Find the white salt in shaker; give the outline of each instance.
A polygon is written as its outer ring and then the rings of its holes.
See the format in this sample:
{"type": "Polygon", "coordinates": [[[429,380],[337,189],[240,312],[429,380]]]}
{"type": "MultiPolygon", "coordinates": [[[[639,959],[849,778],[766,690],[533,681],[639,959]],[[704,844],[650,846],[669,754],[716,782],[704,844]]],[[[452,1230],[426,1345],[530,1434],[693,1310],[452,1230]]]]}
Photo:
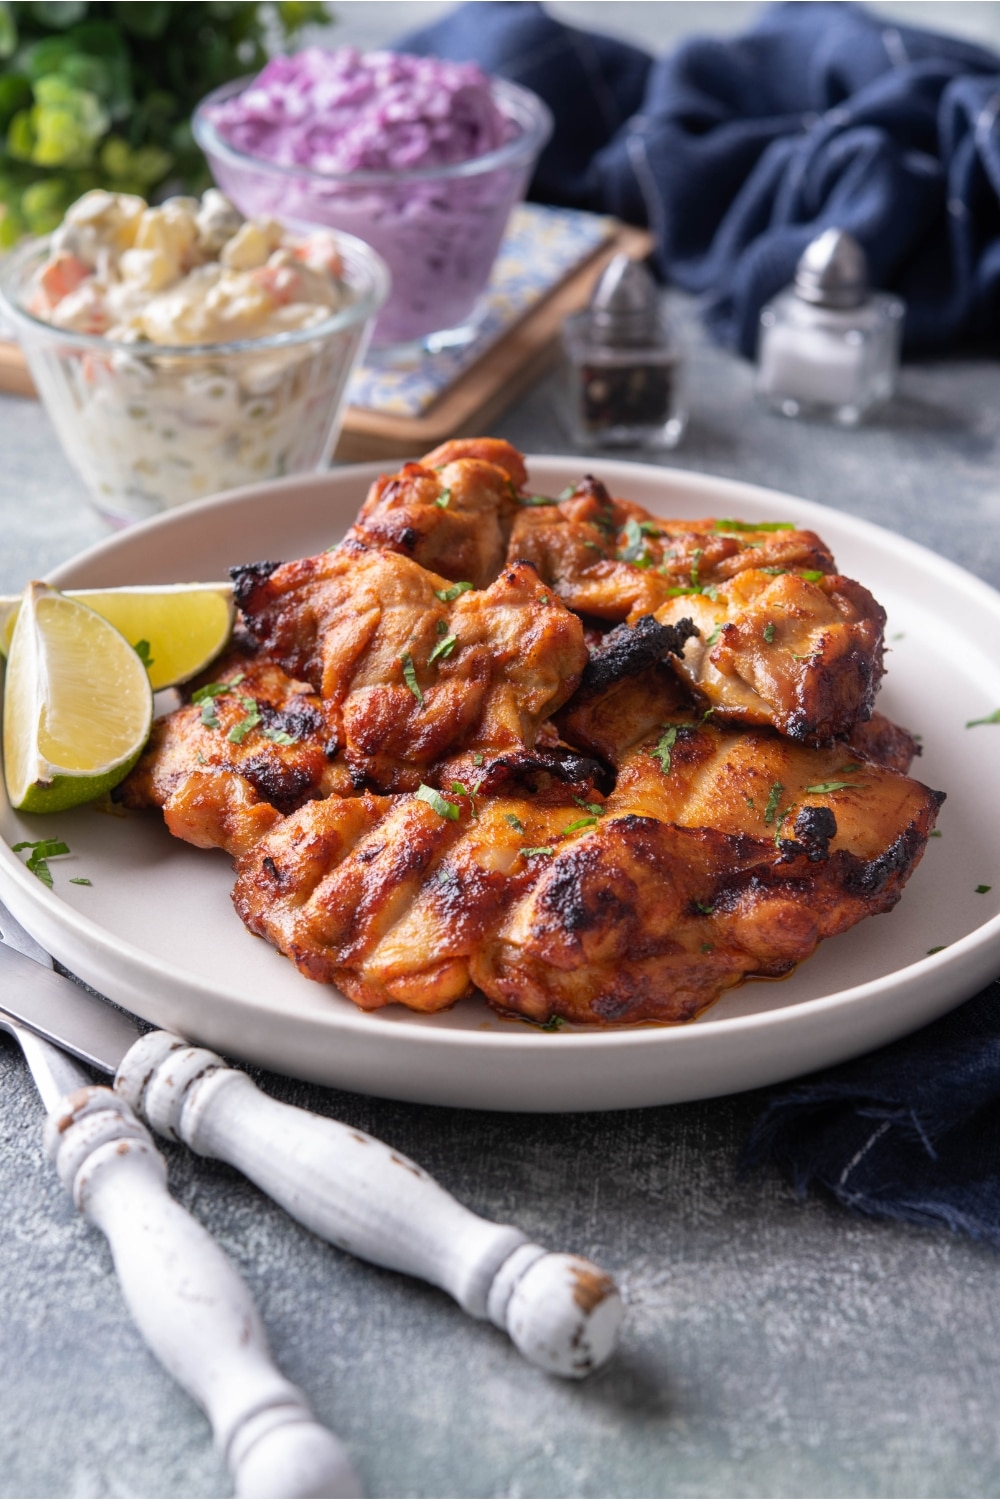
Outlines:
{"type": "Polygon", "coordinates": [[[865,414],[891,397],[895,388],[905,302],[894,295],[869,291],[865,252],[850,234],[832,227],[807,246],[798,264],[795,281],[761,310],[756,391],[775,410],[788,417],[817,416],[850,425],[859,422],[865,414]]]}

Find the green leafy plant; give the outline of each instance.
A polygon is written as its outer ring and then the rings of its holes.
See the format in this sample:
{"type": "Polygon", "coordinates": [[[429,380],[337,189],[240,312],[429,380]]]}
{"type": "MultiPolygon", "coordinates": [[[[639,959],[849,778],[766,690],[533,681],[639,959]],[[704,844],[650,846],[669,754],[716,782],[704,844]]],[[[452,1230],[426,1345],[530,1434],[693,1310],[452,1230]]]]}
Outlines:
{"type": "Polygon", "coordinates": [[[329,8],[318,0],[291,0],[287,3],[167,3],[163,0],[128,3],[57,0],[53,3],[0,0],[0,248],[12,245],[25,233],[41,234],[55,228],[74,199],[95,186],[154,197],[168,190],[196,192],[208,185],[209,173],[190,132],[190,116],[199,99],[222,83],[263,66],[270,50],[289,44],[304,25],[330,21],[329,8]]]}

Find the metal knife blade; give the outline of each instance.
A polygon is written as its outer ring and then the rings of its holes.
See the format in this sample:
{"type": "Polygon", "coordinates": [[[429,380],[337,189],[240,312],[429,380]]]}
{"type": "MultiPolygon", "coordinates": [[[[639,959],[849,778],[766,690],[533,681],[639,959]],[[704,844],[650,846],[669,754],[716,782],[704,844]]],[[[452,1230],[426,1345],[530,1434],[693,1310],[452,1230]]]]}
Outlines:
{"type": "Polygon", "coordinates": [[[51,1042],[99,1071],[114,1074],[126,1053],[142,1033],[138,1025],[125,1014],[109,1006],[49,967],[50,958],[0,903],[0,1027],[6,1017],[51,1042]],[[27,949],[42,955],[41,959],[26,956],[27,949]]]}

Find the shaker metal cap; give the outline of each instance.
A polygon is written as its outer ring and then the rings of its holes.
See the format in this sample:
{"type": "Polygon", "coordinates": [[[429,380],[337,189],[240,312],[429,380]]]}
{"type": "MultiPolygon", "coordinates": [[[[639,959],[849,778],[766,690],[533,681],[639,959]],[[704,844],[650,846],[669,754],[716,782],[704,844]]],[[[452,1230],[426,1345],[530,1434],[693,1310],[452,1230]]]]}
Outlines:
{"type": "Polygon", "coordinates": [[[830,228],[825,231],[806,248],[797,265],[794,287],[797,295],[807,302],[831,308],[846,309],[860,306],[866,299],[869,291],[867,260],[863,249],[854,237],[844,230],[830,228]]]}
{"type": "Polygon", "coordinates": [[[666,342],[656,283],[645,265],[620,252],[610,262],[600,278],[589,306],[591,333],[595,341],[612,346],[623,345],[647,346],[666,342]]]}

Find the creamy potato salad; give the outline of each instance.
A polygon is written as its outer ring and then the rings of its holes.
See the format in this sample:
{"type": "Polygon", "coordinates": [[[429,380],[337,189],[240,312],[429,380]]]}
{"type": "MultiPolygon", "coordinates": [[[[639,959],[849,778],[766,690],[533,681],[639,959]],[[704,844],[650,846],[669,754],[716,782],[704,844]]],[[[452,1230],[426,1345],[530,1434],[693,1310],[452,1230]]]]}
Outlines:
{"type": "Polygon", "coordinates": [[[209,189],[202,199],[174,198],[152,208],[140,197],[97,190],[87,193],[71,207],[52,238],[51,255],[38,272],[28,307],[35,315],[59,327],[127,343],[144,342],[174,346],[232,342],[290,332],[318,325],[343,305],[347,293],[340,279],[342,265],[333,237],[320,231],[307,237],[292,237],[272,218],[244,219],[221,193],[209,189]]]}
{"type": "Polygon", "coordinates": [[[71,207],[23,289],[20,303],[32,317],[67,333],[65,344],[42,339],[47,357],[28,358],[67,450],[95,494],[99,508],[112,519],[128,519],[259,479],[315,467],[322,461],[365,322],[330,320],[355,300],[332,232],[292,235],[271,217],[246,219],[215,189],[199,199],[178,197],[153,207],[137,196],[91,191],[71,207]]]}

